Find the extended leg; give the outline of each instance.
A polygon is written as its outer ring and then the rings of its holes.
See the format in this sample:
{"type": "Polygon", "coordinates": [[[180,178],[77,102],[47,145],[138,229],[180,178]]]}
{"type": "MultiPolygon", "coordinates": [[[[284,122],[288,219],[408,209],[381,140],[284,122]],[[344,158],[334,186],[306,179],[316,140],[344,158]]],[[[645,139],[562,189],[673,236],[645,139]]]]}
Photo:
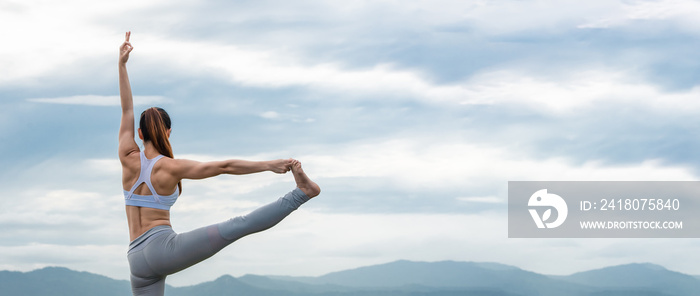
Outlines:
{"type": "Polygon", "coordinates": [[[268,229],[277,224],[304,203],[310,199],[298,187],[274,202],[261,207],[244,216],[240,216],[218,224],[218,229],[226,244],[232,243],[234,241],[247,235],[268,229]]]}
{"type": "Polygon", "coordinates": [[[187,232],[178,234],[173,233],[158,237],[148,244],[143,251],[149,266],[158,275],[167,275],[172,274],[196,264],[212,256],[229,244],[244,236],[270,228],[278,223],[309,199],[300,189],[297,188],[276,201],[261,207],[246,215],[237,217],[221,223],[204,227],[187,232]]]}
{"type": "Polygon", "coordinates": [[[293,173],[297,187],[283,197],[274,202],[257,209],[247,215],[234,218],[217,225],[221,236],[226,241],[221,243],[227,244],[247,235],[268,229],[278,223],[293,211],[311,198],[317,196],[320,192],[320,187],[307,176],[304,172],[299,161],[295,160],[292,165],[291,169],[293,173]]]}

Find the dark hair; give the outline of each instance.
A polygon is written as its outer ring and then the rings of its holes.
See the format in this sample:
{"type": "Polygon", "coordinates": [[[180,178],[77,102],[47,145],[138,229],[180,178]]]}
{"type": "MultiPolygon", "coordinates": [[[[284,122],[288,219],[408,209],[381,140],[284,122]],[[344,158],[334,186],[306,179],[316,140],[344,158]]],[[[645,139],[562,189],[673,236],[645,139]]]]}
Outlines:
{"type": "MultiPolygon", "coordinates": [[[[164,109],[157,107],[151,107],[142,112],[139,123],[139,127],[142,133],[144,142],[151,142],[159,153],[168,157],[173,158],[173,154],[171,144],[170,144],[167,132],[171,127],[171,120],[169,115],[164,109]]],[[[178,184],[180,194],[182,191],[182,186],[181,181],[178,184]]]]}

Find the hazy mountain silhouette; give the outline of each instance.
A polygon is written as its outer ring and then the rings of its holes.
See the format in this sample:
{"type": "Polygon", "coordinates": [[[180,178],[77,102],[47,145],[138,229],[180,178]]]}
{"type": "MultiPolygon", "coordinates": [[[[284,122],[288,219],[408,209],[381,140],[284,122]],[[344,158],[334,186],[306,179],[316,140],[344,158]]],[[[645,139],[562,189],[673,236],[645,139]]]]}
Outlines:
{"type": "Polygon", "coordinates": [[[655,291],[664,295],[700,295],[700,281],[693,276],[687,275],[681,273],[668,270],[662,266],[646,263],[644,264],[630,264],[610,267],[594,270],[576,273],[564,278],[566,281],[604,288],[621,289],[637,288],[649,291],[655,291]]]}
{"type": "Polygon", "coordinates": [[[100,295],[104,296],[121,295],[131,295],[130,285],[128,281],[116,280],[103,276],[86,272],[80,272],[61,267],[49,267],[25,273],[6,271],[0,271],[0,295],[24,295],[28,296],[39,295],[65,296],[86,295],[100,295]]]}
{"type": "MultiPolygon", "coordinates": [[[[486,296],[636,296],[684,296],[697,295],[700,288],[700,280],[692,276],[668,270],[661,266],[650,264],[629,264],[576,273],[568,276],[548,276],[497,263],[457,262],[452,261],[428,262],[397,261],[389,263],[330,273],[319,277],[296,277],[248,275],[237,278],[227,275],[213,281],[185,287],[166,286],[166,295],[173,296],[195,295],[222,296],[234,295],[239,296],[346,296],[378,295],[387,296],[442,296],[463,295],[486,296]]],[[[29,296],[42,295],[71,296],[94,295],[131,295],[128,281],[111,279],[104,276],[57,267],[49,267],[25,273],[20,272],[0,271],[0,295],[16,295],[29,296]]]]}
{"type": "MultiPolygon", "coordinates": [[[[416,286],[439,288],[444,290],[469,288],[474,289],[489,289],[516,294],[531,295],[565,295],[561,293],[575,293],[572,288],[584,291],[586,287],[579,287],[574,283],[565,283],[537,273],[522,270],[516,267],[494,263],[461,262],[447,261],[430,263],[426,262],[396,261],[396,262],[331,273],[315,278],[296,278],[288,277],[287,280],[295,280],[311,284],[320,284],[345,286],[359,288],[403,288],[407,290],[416,289],[416,286]]],[[[285,280],[284,276],[276,279],[285,280]]]]}

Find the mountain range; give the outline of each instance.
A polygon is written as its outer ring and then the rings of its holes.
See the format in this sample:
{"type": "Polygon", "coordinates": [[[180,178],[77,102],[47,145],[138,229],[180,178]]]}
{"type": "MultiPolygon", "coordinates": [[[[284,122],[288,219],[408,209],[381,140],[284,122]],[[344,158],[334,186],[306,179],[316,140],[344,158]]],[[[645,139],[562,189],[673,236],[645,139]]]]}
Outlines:
{"type": "MultiPolygon", "coordinates": [[[[330,273],[319,277],[301,277],[246,275],[238,278],[226,275],[213,281],[185,287],[166,286],[166,296],[201,295],[224,296],[232,295],[263,296],[354,296],[371,295],[394,296],[442,296],[463,295],[486,296],[687,296],[700,294],[700,279],[693,276],[672,271],[658,265],[643,263],[614,266],[572,274],[567,276],[550,276],[523,270],[517,267],[494,263],[445,261],[439,262],[416,262],[405,260],[330,273]]],[[[86,272],[80,272],[60,267],[49,267],[28,272],[0,271],[0,295],[19,296],[51,295],[60,296],[105,295],[131,295],[129,282],[86,272]]]]}

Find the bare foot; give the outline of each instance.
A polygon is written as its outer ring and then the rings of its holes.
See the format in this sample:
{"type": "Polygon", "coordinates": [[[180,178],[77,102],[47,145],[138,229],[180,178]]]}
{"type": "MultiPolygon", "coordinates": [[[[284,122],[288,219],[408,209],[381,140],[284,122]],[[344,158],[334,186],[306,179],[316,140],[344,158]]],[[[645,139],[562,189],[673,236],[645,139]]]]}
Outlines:
{"type": "Polygon", "coordinates": [[[307,176],[302,169],[301,164],[298,160],[293,160],[291,167],[292,172],[294,176],[297,187],[304,192],[310,199],[320,194],[320,187],[307,176]]]}

